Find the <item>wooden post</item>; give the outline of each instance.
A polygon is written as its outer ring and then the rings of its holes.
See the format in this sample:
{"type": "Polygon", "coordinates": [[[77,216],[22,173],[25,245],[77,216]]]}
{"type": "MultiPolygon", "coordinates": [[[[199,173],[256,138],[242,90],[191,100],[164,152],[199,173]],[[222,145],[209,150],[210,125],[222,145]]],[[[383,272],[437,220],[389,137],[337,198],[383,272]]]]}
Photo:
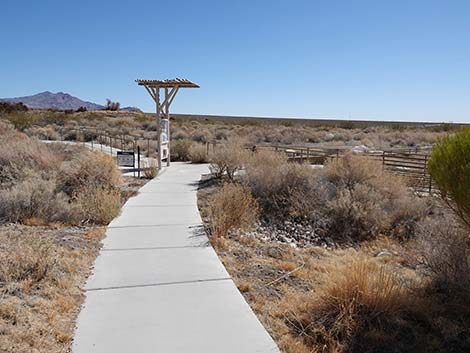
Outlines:
{"type": "Polygon", "coordinates": [[[158,151],[157,160],[157,164],[158,170],[161,170],[162,166],[162,158],[161,137],[161,132],[162,134],[161,125],[161,114],[160,93],[160,88],[159,88],[154,89],[154,90],[156,105],[156,109],[157,115],[156,113],[157,123],[157,147],[158,151]]]}
{"type": "MultiPolygon", "coordinates": [[[[427,162],[428,156],[426,155],[424,160],[423,177],[423,185],[424,183],[423,187],[425,187],[425,180],[427,172],[427,162]]],[[[429,193],[431,193],[431,184],[429,184],[429,193]]]]}
{"type": "Polygon", "coordinates": [[[141,170],[140,165],[140,147],[141,146],[137,145],[137,154],[138,158],[137,156],[138,166],[138,177],[139,179],[141,175],[140,174],[140,168],[141,170]]]}
{"type": "Polygon", "coordinates": [[[167,145],[167,166],[170,166],[170,125],[169,106],[169,98],[170,100],[168,89],[169,88],[165,87],[165,111],[167,122],[167,140],[168,138],[167,145]]]}
{"type": "MultiPolygon", "coordinates": [[[[158,154],[157,161],[158,169],[160,170],[162,166],[162,146],[161,133],[162,135],[161,119],[167,119],[168,128],[167,133],[168,140],[167,143],[168,152],[167,159],[167,166],[169,166],[171,161],[171,150],[170,152],[171,145],[169,108],[180,87],[187,88],[198,88],[200,87],[196,84],[184,79],[177,78],[172,80],[136,80],[139,86],[143,86],[147,91],[155,102],[156,103],[157,135],[157,148],[158,154]],[[164,98],[162,102],[160,100],[160,88],[164,88],[164,98]]],[[[148,152],[150,156],[150,145],[148,140],[148,152]]]]}

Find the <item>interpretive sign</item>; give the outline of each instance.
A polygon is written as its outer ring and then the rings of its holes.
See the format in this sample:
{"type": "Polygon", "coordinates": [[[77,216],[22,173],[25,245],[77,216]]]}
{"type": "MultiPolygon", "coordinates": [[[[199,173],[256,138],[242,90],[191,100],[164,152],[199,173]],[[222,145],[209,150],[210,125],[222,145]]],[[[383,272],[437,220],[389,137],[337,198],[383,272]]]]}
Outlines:
{"type": "Polygon", "coordinates": [[[134,151],[118,151],[117,154],[117,163],[119,166],[126,167],[134,167],[135,165],[135,158],[134,151]]]}

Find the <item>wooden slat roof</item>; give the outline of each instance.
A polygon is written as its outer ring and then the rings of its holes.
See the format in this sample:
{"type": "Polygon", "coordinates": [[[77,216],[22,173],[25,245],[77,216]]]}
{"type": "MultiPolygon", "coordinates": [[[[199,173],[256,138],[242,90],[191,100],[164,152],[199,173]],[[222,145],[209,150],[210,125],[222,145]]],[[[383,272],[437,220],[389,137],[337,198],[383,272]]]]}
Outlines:
{"type": "Polygon", "coordinates": [[[178,87],[191,88],[199,88],[199,85],[196,84],[186,79],[175,78],[177,79],[157,80],[148,80],[138,79],[135,81],[139,84],[138,85],[151,87],[154,88],[166,88],[178,86],[178,87]]]}

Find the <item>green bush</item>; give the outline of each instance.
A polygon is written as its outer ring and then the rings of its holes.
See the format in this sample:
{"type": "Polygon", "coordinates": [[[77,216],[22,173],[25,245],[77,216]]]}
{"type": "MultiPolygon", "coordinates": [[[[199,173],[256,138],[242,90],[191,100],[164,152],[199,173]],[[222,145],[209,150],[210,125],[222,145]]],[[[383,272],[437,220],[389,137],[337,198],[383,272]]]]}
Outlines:
{"type": "Polygon", "coordinates": [[[439,187],[443,198],[460,219],[470,228],[470,128],[466,128],[461,130],[454,135],[450,135],[440,140],[434,147],[428,165],[429,172],[439,187]]]}

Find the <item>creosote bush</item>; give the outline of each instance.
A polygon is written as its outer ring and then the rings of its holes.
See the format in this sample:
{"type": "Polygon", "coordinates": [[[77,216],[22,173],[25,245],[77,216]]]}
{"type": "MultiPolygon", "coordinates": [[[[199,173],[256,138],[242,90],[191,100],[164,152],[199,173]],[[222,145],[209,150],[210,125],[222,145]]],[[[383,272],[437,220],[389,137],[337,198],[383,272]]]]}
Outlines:
{"type": "Polygon", "coordinates": [[[222,189],[212,196],[209,201],[209,212],[211,232],[213,236],[218,237],[223,236],[227,236],[230,231],[236,229],[249,230],[254,226],[258,218],[258,205],[256,201],[252,196],[250,190],[246,187],[231,183],[226,183],[222,189]]]}
{"type": "Polygon", "coordinates": [[[459,218],[470,228],[470,128],[465,128],[455,134],[447,136],[440,140],[434,147],[429,162],[429,171],[433,179],[438,185],[444,199],[459,218]]]}

